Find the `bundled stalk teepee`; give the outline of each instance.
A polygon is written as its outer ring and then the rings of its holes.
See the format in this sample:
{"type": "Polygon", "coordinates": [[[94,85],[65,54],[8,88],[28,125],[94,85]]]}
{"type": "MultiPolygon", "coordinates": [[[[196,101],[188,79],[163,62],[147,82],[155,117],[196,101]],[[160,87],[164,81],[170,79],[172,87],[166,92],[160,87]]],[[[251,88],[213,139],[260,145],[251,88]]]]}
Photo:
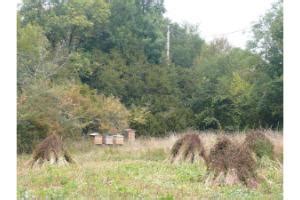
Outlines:
{"type": "Polygon", "coordinates": [[[69,163],[74,163],[74,161],[64,147],[62,139],[58,135],[54,134],[50,135],[41,142],[36,148],[33,154],[33,158],[30,162],[31,167],[37,165],[39,166],[46,163],[51,164],[65,165],[69,163]]]}
{"type": "Polygon", "coordinates": [[[187,134],[182,137],[176,141],[171,150],[171,162],[178,161],[188,161],[193,163],[196,160],[200,159],[202,157],[205,161],[206,157],[205,150],[201,140],[197,134],[187,134]]]}
{"type": "Polygon", "coordinates": [[[219,185],[224,184],[230,185],[240,183],[244,184],[250,187],[256,187],[257,183],[256,164],[255,160],[252,156],[251,151],[247,146],[234,144],[229,138],[223,136],[218,138],[216,143],[211,150],[207,160],[208,170],[213,173],[212,178],[206,179],[208,183],[219,185]]]}

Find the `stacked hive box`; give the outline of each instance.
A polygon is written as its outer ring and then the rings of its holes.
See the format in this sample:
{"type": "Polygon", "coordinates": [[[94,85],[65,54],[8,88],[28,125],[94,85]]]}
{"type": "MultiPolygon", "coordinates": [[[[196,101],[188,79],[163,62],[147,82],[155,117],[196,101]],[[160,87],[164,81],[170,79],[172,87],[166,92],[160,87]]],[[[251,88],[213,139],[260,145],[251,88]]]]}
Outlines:
{"type": "Polygon", "coordinates": [[[104,143],[107,145],[112,145],[113,143],[113,136],[107,135],[104,137],[104,143]]]}
{"type": "Polygon", "coordinates": [[[118,135],[114,135],[113,138],[113,143],[116,145],[123,145],[124,143],[124,136],[117,134],[118,135]]]}
{"type": "Polygon", "coordinates": [[[125,137],[128,142],[134,142],[135,140],[135,130],[131,129],[125,129],[125,137]]]}
{"type": "Polygon", "coordinates": [[[103,140],[101,135],[98,135],[94,137],[94,144],[98,145],[103,144],[103,140]]]}

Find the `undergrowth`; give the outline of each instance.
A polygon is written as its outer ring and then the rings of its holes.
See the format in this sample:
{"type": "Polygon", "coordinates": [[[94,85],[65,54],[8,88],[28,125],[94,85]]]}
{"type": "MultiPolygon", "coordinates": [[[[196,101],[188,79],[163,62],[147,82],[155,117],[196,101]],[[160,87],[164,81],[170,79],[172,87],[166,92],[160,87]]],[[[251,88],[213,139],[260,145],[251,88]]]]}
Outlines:
{"type": "Polygon", "coordinates": [[[70,148],[73,158],[77,161],[78,165],[60,166],[45,166],[35,169],[26,168],[26,163],[30,156],[25,154],[18,156],[18,164],[17,171],[18,175],[17,192],[18,199],[161,199],[165,200],[180,199],[283,199],[282,164],[267,157],[262,157],[258,163],[258,173],[266,179],[255,189],[250,189],[241,184],[230,186],[207,186],[204,181],[207,174],[205,163],[200,160],[193,163],[185,163],[171,164],[168,158],[171,146],[166,141],[158,142],[153,142],[148,145],[133,146],[111,147],[101,147],[90,145],[88,141],[82,141],[83,144],[73,144],[73,147],[78,145],[78,148],[70,148]]]}

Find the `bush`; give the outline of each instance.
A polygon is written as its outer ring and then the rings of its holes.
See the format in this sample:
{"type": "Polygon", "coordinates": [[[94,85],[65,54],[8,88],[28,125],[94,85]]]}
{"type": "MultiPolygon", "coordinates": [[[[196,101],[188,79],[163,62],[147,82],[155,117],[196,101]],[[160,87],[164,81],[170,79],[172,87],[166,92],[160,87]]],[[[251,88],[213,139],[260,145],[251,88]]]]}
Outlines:
{"type": "Polygon", "coordinates": [[[168,129],[168,131],[177,132],[181,131],[188,127],[191,127],[194,123],[193,118],[193,114],[191,110],[184,108],[174,108],[165,114],[165,124],[167,125],[168,129]]]}
{"type": "Polygon", "coordinates": [[[274,146],[272,143],[263,133],[259,132],[253,132],[249,134],[248,134],[245,139],[245,144],[248,148],[252,150],[258,158],[263,158],[261,157],[266,156],[270,158],[273,158],[273,152],[274,146]]]}
{"type": "Polygon", "coordinates": [[[265,140],[258,140],[254,145],[255,154],[260,158],[264,156],[267,156],[271,158],[273,157],[273,145],[267,141],[265,140]]]}
{"type": "Polygon", "coordinates": [[[203,112],[199,114],[196,114],[195,118],[196,123],[196,127],[200,130],[213,129],[221,129],[221,125],[219,121],[219,120],[214,117],[208,116],[206,116],[207,113],[205,112],[203,112]]]}
{"type": "Polygon", "coordinates": [[[29,121],[25,120],[26,121],[18,121],[17,124],[17,152],[20,153],[31,153],[33,149],[40,140],[46,137],[48,130],[49,129],[45,126],[40,125],[33,121],[29,121]]]}
{"type": "Polygon", "coordinates": [[[159,112],[153,113],[147,110],[142,111],[144,112],[137,113],[137,111],[132,110],[131,117],[130,123],[130,127],[136,129],[138,135],[159,136],[163,136],[169,132],[178,132],[184,130],[184,129],[193,125],[193,118],[192,111],[188,109],[180,108],[173,108],[173,107],[168,110],[163,112],[159,112]]]}
{"type": "Polygon", "coordinates": [[[145,123],[138,123],[140,124],[134,123],[136,124],[131,124],[131,127],[135,129],[137,134],[137,135],[150,136],[160,136],[164,135],[167,131],[167,127],[165,123],[163,122],[164,120],[160,115],[156,114],[148,113],[146,117],[146,119],[145,123]]]}
{"type": "Polygon", "coordinates": [[[92,121],[95,119],[100,119],[100,125],[99,129],[104,132],[113,129],[117,129],[121,130],[128,127],[129,111],[120,102],[116,97],[107,97],[97,93],[85,85],[67,83],[63,85],[52,85],[46,82],[37,84],[29,88],[26,88],[18,98],[18,127],[18,152],[26,150],[27,152],[31,151],[32,143],[38,135],[43,133],[43,137],[49,133],[55,132],[68,137],[73,136],[79,136],[84,128],[92,121]]]}

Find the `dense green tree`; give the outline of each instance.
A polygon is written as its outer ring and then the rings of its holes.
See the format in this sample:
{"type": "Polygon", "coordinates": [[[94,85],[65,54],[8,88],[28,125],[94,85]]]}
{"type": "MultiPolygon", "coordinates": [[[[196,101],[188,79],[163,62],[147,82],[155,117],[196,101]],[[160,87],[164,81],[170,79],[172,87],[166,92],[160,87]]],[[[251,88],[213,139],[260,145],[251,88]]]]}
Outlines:
{"type": "Polygon", "coordinates": [[[162,0],[64,0],[24,0],[17,14],[17,44],[18,126],[18,146],[22,146],[21,151],[30,151],[33,144],[51,131],[57,131],[69,136],[78,135],[89,123],[101,118],[102,132],[114,128],[130,127],[136,129],[138,135],[155,136],[162,136],[170,132],[181,131],[188,128],[193,128],[202,130],[213,129],[232,130],[263,127],[282,128],[283,114],[283,22],[282,1],[278,1],[272,8],[253,28],[253,37],[249,42],[247,49],[233,48],[224,37],[207,43],[199,35],[198,27],[187,24],[181,25],[172,22],[163,16],[165,10],[162,0]],[[167,26],[170,31],[170,61],[166,61],[167,26]]]}
{"type": "Polygon", "coordinates": [[[170,29],[170,54],[172,62],[176,65],[184,67],[190,67],[194,64],[194,59],[199,55],[201,48],[204,43],[204,41],[199,37],[198,28],[198,27],[187,24],[183,26],[179,26],[178,24],[171,24],[170,29]]]}
{"type": "Polygon", "coordinates": [[[248,45],[250,50],[260,55],[264,59],[265,63],[258,68],[259,72],[265,74],[260,76],[262,78],[257,81],[255,92],[257,96],[257,107],[256,107],[261,118],[259,122],[261,126],[268,127],[268,126],[275,127],[283,127],[283,13],[282,0],[280,0],[274,4],[272,8],[253,28],[254,38],[248,45]]]}
{"type": "Polygon", "coordinates": [[[23,18],[22,22],[23,24],[32,23],[36,23],[43,28],[48,39],[51,43],[53,47],[61,43],[68,47],[70,51],[83,45],[88,38],[92,36],[95,27],[104,26],[105,23],[110,13],[108,5],[104,0],[72,0],[68,1],[46,0],[26,0],[21,8],[20,12],[23,18]]]}
{"type": "Polygon", "coordinates": [[[165,45],[165,33],[166,28],[165,21],[163,17],[164,9],[162,1],[148,0],[150,1],[128,0],[130,1],[112,0],[111,3],[111,13],[109,26],[111,38],[110,39],[113,44],[113,47],[117,48],[122,54],[126,58],[127,62],[132,64],[141,58],[147,59],[149,63],[157,64],[162,62],[162,56],[165,45]]]}
{"type": "Polygon", "coordinates": [[[49,44],[47,39],[44,34],[43,30],[40,26],[36,25],[28,24],[24,27],[21,27],[19,22],[18,24],[17,41],[17,60],[18,64],[17,69],[18,80],[17,78],[18,89],[24,87],[30,83],[34,79],[39,77],[44,74],[41,73],[42,67],[43,62],[48,53],[47,48],[49,44]]]}

